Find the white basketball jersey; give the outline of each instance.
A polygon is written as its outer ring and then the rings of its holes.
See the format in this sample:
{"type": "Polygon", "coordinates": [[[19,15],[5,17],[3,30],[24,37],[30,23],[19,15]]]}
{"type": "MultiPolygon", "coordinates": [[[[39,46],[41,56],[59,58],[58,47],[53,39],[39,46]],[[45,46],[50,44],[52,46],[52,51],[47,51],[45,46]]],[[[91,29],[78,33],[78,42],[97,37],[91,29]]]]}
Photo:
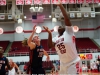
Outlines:
{"type": "Polygon", "coordinates": [[[16,74],[15,69],[13,66],[12,70],[9,70],[8,75],[15,75],[16,74]]]}
{"type": "Polygon", "coordinates": [[[59,37],[57,36],[52,39],[55,44],[56,42],[55,47],[55,48],[59,56],[61,62],[65,63],[69,63],[75,61],[75,59],[79,58],[77,52],[75,44],[75,36],[73,30],[71,26],[65,26],[65,31],[62,36],[59,37]]]}

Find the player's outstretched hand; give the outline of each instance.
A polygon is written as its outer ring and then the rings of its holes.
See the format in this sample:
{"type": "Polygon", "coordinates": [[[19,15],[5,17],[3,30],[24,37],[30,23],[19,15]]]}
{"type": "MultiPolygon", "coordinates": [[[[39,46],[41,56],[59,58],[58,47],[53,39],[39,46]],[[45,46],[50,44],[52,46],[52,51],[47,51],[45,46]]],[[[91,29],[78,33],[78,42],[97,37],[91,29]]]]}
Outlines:
{"type": "Polygon", "coordinates": [[[33,32],[36,32],[36,25],[34,25],[33,30],[33,32]]]}
{"type": "Polygon", "coordinates": [[[48,27],[44,26],[42,27],[49,33],[51,33],[51,31],[48,27]]]}
{"type": "Polygon", "coordinates": [[[56,5],[59,5],[57,6],[61,5],[61,3],[59,0],[58,1],[56,5]]]}

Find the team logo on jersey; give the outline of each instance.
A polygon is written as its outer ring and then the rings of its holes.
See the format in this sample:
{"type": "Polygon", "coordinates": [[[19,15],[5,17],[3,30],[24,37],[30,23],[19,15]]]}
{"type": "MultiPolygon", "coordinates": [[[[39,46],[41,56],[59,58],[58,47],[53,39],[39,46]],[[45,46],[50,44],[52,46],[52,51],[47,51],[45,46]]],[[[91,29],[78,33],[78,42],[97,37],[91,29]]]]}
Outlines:
{"type": "Polygon", "coordinates": [[[62,38],[56,41],[56,43],[58,43],[65,40],[63,39],[65,38],[62,38]]]}
{"type": "Polygon", "coordinates": [[[44,49],[37,49],[37,53],[38,51],[39,53],[38,57],[43,57],[44,53],[43,52],[44,49]]]}
{"type": "Polygon", "coordinates": [[[5,63],[5,61],[1,60],[0,63],[6,64],[5,63]]]}

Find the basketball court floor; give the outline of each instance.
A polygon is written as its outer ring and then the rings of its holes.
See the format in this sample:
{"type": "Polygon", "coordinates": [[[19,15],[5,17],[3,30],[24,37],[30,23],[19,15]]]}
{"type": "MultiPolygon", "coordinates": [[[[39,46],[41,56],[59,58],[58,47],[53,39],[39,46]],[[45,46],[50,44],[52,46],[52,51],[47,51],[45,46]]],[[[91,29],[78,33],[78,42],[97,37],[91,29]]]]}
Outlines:
{"type": "MultiPolygon", "coordinates": [[[[100,73],[97,73],[88,72],[84,73],[80,73],[79,75],[100,75],[100,73]]],[[[48,75],[60,75],[58,74],[45,74],[48,75]]],[[[63,74],[62,73],[62,75],[63,75],[63,74]]],[[[64,75],[65,75],[65,74],[64,73],[64,75]]],[[[75,75],[75,74],[74,73],[74,75],[75,75]]]]}
{"type": "Polygon", "coordinates": [[[87,72],[89,73],[81,73],[78,75],[100,75],[100,73],[93,73],[89,72],[91,73],[87,72]]]}

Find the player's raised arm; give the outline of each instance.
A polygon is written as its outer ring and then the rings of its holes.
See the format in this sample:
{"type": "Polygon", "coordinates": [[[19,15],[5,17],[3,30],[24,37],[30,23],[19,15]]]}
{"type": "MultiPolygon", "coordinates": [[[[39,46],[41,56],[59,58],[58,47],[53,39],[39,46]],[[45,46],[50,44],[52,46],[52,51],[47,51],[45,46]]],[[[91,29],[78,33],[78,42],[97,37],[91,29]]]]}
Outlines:
{"type": "Polygon", "coordinates": [[[15,62],[14,64],[17,69],[19,73],[19,70],[20,72],[19,68],[15,62]]]}
{"type": "Polygon", "coordinates": [[[10,69],[11,71],[12,67],[10,67],[8,59],[6,57],[6,65],[9,71],[10,69]]]}
{"type": "Polygon", "coordinates": [[[34,45],[36,44],[32,43],[32,39],[36,31],[36,24],[33,28],[32,34],[31,35],[27,41],[27,43],[31,50],[32,49],[36,46],[34,45]]]}
{"type": "Polygon", "coordinates": [[[47,31],[49,35],[48,36],[48,42],[49,48],[53,48],[54,47],[54,43],[52,41],[52,35],[51,31],[48,27],[44,26],[42,27],[47,31]]]}
{"type": "Polygon", "coordinates": [[[71,26],[71,23],[67,13],[63,5],[59,2],[57,5],[59,6],[64,17],[64,19],[66,26],[71,26]]]}
{"type": "Polygon", "coordinates": [[[46,59],[48,62],[50,59],[50,58],[48,54],[45,50],[43,50],[44,54],[47,58],[46,59]]]}

